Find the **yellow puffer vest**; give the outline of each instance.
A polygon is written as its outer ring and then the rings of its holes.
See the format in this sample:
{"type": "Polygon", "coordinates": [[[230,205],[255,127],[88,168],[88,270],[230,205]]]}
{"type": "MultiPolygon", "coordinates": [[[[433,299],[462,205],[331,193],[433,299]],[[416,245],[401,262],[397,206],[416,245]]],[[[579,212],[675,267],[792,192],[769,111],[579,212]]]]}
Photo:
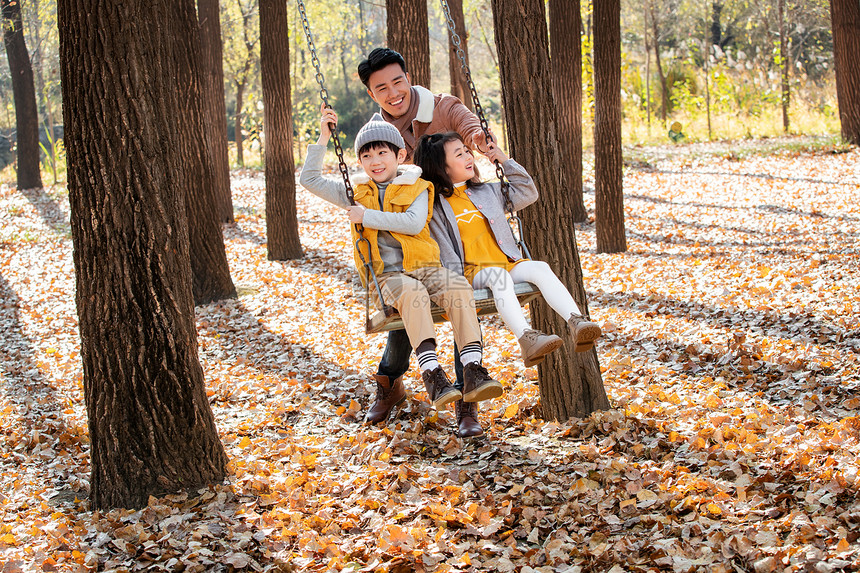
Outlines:
{"type": "MultiPolygon", "coordinates": [[[[431,183],[420,178],[420,169],[413,166],[407,166],[388,186],[385,193],[383,211],[396,213],[405,212],[418,196],[426,189],[428,193],[428,213],[424,226],[418,234],[412,235],[392,232],[391,235],[399,242],[403,252],[403,272],[409,272],[422,267],[441,266],[439,247],[430,234],[429,223],[433,208],[433,187],[431,183]]],[[[368,209],[379,210],[379,192],[377,184],[364,175],[355,178],[357,183],[354,189],[354,201],[368,209]]],[[[382,273],[384,267],[377,243],[378,230],[363,227],[362,233],[369,243],[374,272],[378,275],[382,273]]],[[[367,284],[366,273],[356,248],[354,258],[363,284],[367,284]]],[[[351,225],[354,244],[359,237],[356,225],[351,225]]],[[[367,261],[368,255],[367,243],[361,243],[361,251],[367,261]]]]}

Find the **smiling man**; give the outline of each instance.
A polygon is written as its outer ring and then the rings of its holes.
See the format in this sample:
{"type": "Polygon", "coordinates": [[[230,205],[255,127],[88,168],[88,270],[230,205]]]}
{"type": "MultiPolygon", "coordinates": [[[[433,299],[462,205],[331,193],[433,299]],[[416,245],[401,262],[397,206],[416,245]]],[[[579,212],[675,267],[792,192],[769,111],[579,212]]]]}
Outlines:
{"type": "MultiPolygon", "coordinates": [[[[410,163],[418,139],[423,135],[454,131],[460,135],[466,145],[480,151],[486,149],[486,138],[479,120],[457,97],[447,94],[434,94],[424,87],[411,84],[404,59],[398,52],[387,48],[375,48],[358,66],[358,74],[371,98],[380,106],[383,118],[397,128],[403,138],[407,155],[406,161],[410,163]]],[[[387,343],[375,377],[377,384],[377,396],[366,417],[368,424],[386,420],[396,405],[404,374],[409,368],[411,349],[405,330],[389,331],[387,343]]],[[[461,437],[481,436],[483,432],[478,419],[477,403],[460,400],[456,402],[458,433],[461,437]]],[[[458,348],[455,343],[455,363],[456,381],[453,387],[463,390],[463,369],[458,348]]]]}
{"type": "Polygon", "coordinates": [[[424,87],[411,84],[403,57],[396,51],[386,48],[375,48],[358,67],[358,73],[370,96],[380,107],[385,120],[397,127],[406,142],[407,161],[410,161],[417,141],[422,135],[453,131],[458,133],[470,148],[479,150],[486,149],[486,140],[478,118],[456,97],[448,94],[434,94],[424,87]]]}

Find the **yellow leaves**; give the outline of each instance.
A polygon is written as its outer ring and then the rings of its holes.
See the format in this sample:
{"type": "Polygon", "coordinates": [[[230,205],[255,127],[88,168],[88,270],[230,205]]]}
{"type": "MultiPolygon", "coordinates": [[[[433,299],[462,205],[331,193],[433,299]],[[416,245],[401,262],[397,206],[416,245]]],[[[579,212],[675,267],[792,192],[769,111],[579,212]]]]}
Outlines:
{"type": "Polygon", "coordinates": [[[243,449],[244,449],[248,448],[251,444],[252,443],[249,437],[245,436],[239,441],[238,446],[243,449]]]}
{"type": "Polygon", "coordinates": [[[510,419],[516,416],[519,410],[519,405],[516,403],[514,403],[508,406],[507,406],[504,412],[503,417],[506,419],[510,419]]]}
{"type": "Polygon", "coordinates": [[[4,544],[12,546],[17,545],[18,541],[14,535],[10,533],[6,533],[0,537],[0,543],[4,543],[4,544]]]}

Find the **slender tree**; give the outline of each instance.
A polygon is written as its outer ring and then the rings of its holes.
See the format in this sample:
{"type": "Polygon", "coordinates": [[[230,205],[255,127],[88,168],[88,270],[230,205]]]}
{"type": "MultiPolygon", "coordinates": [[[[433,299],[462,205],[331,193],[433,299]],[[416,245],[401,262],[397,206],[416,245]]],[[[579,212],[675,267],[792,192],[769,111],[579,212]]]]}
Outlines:
{"type": "Polygon", "coordinates": [[[860,3],[856,0],[830,0],[831,16],[836,73],[837,98],[843,139],[856,145],[860,145],[860,3]]]}
{"type": "Polygon", "coordinates": [[[39,133],[39,118],[37,105],[33,71],[24,36],[20,0],[2,0],[1,4],[4,30],[4,40],[11,76],[16,116],[17,146],[17,185],[19,189],[41,188],[39,133]]]}
{"type": "Polygon", "coordinates": [[[652,39],[654,47],[655,61],[661,88],[661,102],[660,113],[661,119],[665,124],[669,108],[669,91],[666,76],[664,71],[660,54],[660,49],[661,27],[662,23],[658,6],[659,0],[652,0],[648,6],[648,14],[651,26],[652,34],[652,39]]]}
{"type": "MultiPolygon", "coordinates": [[[[503,103],[505,107],[511,153],[533,176],[541,193],[541,200],[522,212],[527,240],[534,258],[548,262],[571,291],[578,305],[587,314],[587,303],[578,251],[576,245],[572,203],[569,191],[563,187],[554,112],[545,9],[543,0],[492,0],[501,78],[503,103]]],[[[602,380],[595,350],[576,354],[569,345],[568,351],[551,354],[539,367],[539,380],[543,413],[545,418],[563,420],[609,407],[602,380]]],[[[532,320],[536,328],[545,332],[560,332],[567,326],[544,302],[532,306],[532,320]]]]}
{"type": "Polygon", "coordinates": [[[789,115],[790,99],[790,85],[789,81],[790,65],[790,54],[788,48],[788,43],[789,39],[786,32],[785,11],[785,0],[778,0],[778,9],[780,48],[781,88],[781,102],[784,132],[788,134],[790,127],[789,115]]]}
{"type": "MultiPolygon", "coordinates": [[[[474,110],[472,99],[467,79],[460,60],[457,47],[454,43],[449,27],[448,33],[449,43],[449,72],[451,89],[450,93],[460,99],[470,110],[474,110]]],[[[455,31],[460,40],[459,50],[460,49],[467,65],[469,64],[468,37],[465,25],[465,20],[462,0],[446,0],[454,26],[455,31]]]]}
{"type": "Polygon", "coordinates": [[[413,84],[430,87],[430,57],[427,0],[386,0],[387,26],[387,39],[388,47],[397,51],[402,54],[409,67],[407,71],[413,84]]]}
{"type": "Polygon", "coordinates": [[[621,118],[620,78],[621,74],[620,29],[620,0],[599,0],[594,4],[594,65],[595,99],[594,134],[595,156],[595,214],[597,251],[601,253],[624,252],[626,248],[623,201],[622,177],[621,118]]]}
{"type": "Polygon", "coordinates": [[[294,259],[302,257],[296,209],[296,186],[294,172],[290,75],[290,58],[288,36],[290,23],[286,3],[281,0],[260,0],[260,38],[262,85],[264,108],[266,206],[267,243],[269,259],[276,260],[294,259]]]}
{"type": "Polygon", "coordinates": [[[207,127],[207,139],[212,157],[214,192],[221,220],[225,222],[233,222],[233,210],[230,186],[226,109],[224,97],[224,82],[219,0],[197,0],[201,45],[201,83],[207,127]]]}
{"type": "Polygon", "coordinates": [[[582,27],[579,0],[549,0],[549,19],[552,74],[552,83],[561,156],[562,180],[564,188],[568,189],[571,197],[575,222],[583,222],[588,220],[588,214],[584,204],[582,174],[582,67],[580,31],[582,27]]]}
{"type": "Polygon", "coordinates": [[[176,121],[188,112],[176,83],[187,78],[188,33],[196,24],[193,7],[183,0],[133,0],[111,3],[88,0],[59,0],[58,9],[65,134],[79,322],[92,466],[90,493],[94,508],[145,506],[149,495],[218,482],[225,476],[227,459],[215,427],[198,358],[192,294],[188,228],[185,201],[199,183],[185,173],[199,171],[176,121]]]}

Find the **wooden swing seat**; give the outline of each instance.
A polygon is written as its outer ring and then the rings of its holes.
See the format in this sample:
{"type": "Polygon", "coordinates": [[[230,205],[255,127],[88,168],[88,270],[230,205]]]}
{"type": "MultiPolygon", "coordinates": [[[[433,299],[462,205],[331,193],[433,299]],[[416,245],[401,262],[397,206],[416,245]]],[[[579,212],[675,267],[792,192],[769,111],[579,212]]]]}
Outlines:
{"type": "MultiPolygon", "coordinates": [[[[366,330],[368,334],[401,329],[403,328],[403,322],[399,314],[395,312],[387,317],[382,310],[377,309],[373,314],[369,315],[366,325],[366,330]]],[[[496,314],[497,310],[490,289],[475,289],[474,295],[477,316],[486,316],[496,314]]],[[[515,292],[521,307],[541,294],[533,283],[524,282],[515,284],[515,292]]],[[[434,323],[446,322],[448,319],[443,310],[434,304],[431,312],[434,323]]]]}

